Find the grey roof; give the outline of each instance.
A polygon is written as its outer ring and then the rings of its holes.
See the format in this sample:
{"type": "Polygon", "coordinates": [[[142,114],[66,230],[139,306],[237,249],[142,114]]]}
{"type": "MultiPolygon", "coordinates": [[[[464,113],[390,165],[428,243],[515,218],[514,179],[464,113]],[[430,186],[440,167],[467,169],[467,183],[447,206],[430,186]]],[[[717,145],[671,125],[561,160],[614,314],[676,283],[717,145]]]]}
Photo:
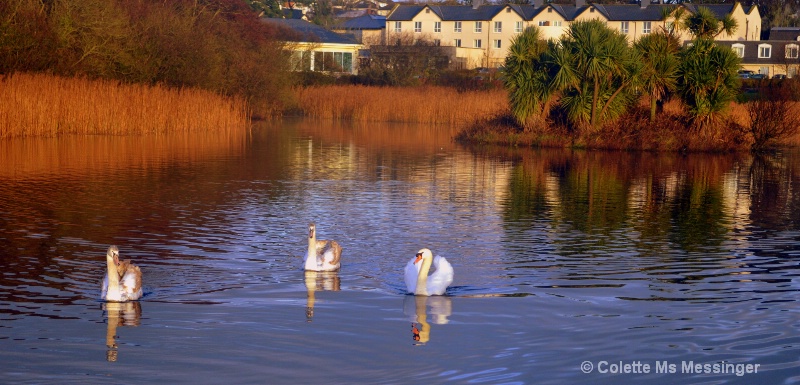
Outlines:
{"type": "Polygon", "coordinates": [[[651,4],[644,8],[639,5],[634,4],[616,5],[593,4],[609,21],[661,21],[664,13],[672,9],[677,9],[679,6],[668,4],[651,4]]]}
{"type": "Polygon", "coordinates": [[[384,16],[367,14],[351,19],[347,20],[337,25],[337,29],[360,30],[381,29],[385,28],[386,22],[386,17],[384,16]]]}
{"type": "Polygon", "coordinates": [[[684,3],[683,5],[690,11],[693,13],[696,13],[699,7],[703,7],[707,8],[712,11],[717,18],[720,19],[732,12],[735,6],[735,3],[729,4],[692,4],[684,3]]]}
{"type": "MultiPolygon", "coordinates": [[[[573,4],[548,4],[538,8],[531,5],[482,5],[476,8],[468,6],[434,5],[398,5],[387,17],[387,21],[410,21],[418,14],[427,8],[438,15],[443,21],[473,21],[490,20],[508,6],[525,20],[529,20],[549,8],[560,14],[566,21],[572,21],[583,12],[599,12],[612,21],[658,21],[662,20],[665,10],[680,7],[673,4],[650,4],[644,8],[637,4],[594,4],[577,7],[573,4]]],[[[736,4],[682,4],[691,12],[696,12],[698,7],[705,7],[712,11],[716,17],[721,18],[731,13],[736,4]]]]}
{"type": "Polygon", "coordinates": [[[798,40],[800,37],[800,27],[772,27],[769,32],[769,40],[798,40]]]}
{"type": "MultiPolygon", "coordinates": [[[[483,21],[490,20],[496,15],[505,9],[507,5],[482,5],[476,8],[470,6],[448,5],[399,5],[391,12],[387,18],[388,21],[410,21],[427,7],[444,21],[483,21]]],[[[523,17],[529,14],[532,17],[535,13],[533,6],[525,5],[510,6],[513,11],[518,13],[523,17]]]]}
{"type": "Polygon", "coordinates": [[[359,44],[353,35],[347,34],[341,34],[331,31],[320,26],[300,19],[288,19],[269,18],[260,20],[268,23],[272,23],[288,27],[302,35],[302,38],[294,40],[301,42],[334,43],[332,44],[359,44]]]}
{"type": "Polygon", "coordinates": [[[785,49],[788,44],[800,44],[800,42],[794,41],[764,41],[755,40],[751,41],[717,41],[717,45],[730,47],[734,44],[739,44],[744,45],[744,56],[742,59],[742,64],[748,64],[752,65],[757,64],[800,64],[800,58],[786,58],[785,49]],[[758,58],[760,44],[767,44],[771,46],[771,54],[769,58],[758,58]]]}

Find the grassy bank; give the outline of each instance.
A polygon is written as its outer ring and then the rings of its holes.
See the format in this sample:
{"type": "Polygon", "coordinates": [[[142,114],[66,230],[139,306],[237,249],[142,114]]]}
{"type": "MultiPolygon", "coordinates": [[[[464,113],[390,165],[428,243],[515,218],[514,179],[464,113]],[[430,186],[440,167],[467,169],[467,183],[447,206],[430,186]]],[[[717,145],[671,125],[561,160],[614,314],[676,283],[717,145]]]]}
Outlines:
{"type": "Polygon", "coordinates": [[[249,124],[248,111],[244,100],[239,98],[223,97],[212,92],[195,89],[172,89],[166,87],[122,84],[115,81],[91,80],[79,78],[66,78],[49,75],[17,73],[0,78],[0,138],[39,136],[53,136],[65,134],[104,135],[126,135],[152,133],[243,129],[249,124]]]}
{"type": "Polygon", "coordinates": [[[507,97],[504,90],[475,91],[458,92],[455,88],[441,87],[379,87],[352,85],[338,85],[298,88],[296,92],[299,108],[297,112],[305,116],[323,119],[346,119],[360,121],[402,122],[440,124],[466,124],[473,121],[478,117],[490,116],[507,109],[507,97]]]}
{"type": "MultiPolygon", "coordinates": [[[[678,101],[671,101],[665,105],[663,111],[654,121],[650,121],[648,102],[644,100],[617,120],[605,125],[597,131],[574,129],[556,115],[532,128],[524,129],[519,126],[508,110],[478,119],[467,126],[456,136],[456,140],[466,143],[538,147],[565,147],[622,150],[663,151],[735,151],[751,149],[759,127],[753,123],[751,113],[769,113],[769,107],[762,111],[751,111],[752,107],[747,103],[731,103],[726,116],[711,129],[695,129],[678,101]]],[[[771,143],[773,147],[800,145],[799,127],[791,128],[783,136],[771,143]]],[[[784,108],[796,115],[787,122],[797,122],[800,106],[800,102],[789,101],[784,108]]]]}

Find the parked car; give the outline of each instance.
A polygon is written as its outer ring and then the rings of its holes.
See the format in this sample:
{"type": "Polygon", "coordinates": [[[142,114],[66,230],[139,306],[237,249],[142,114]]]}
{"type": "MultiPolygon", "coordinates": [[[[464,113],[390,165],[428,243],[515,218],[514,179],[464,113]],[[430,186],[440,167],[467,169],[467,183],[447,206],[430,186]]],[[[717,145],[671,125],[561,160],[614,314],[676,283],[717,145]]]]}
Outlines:
{"type": "Polygon", "coordinates": [[[785,79],[788,77],[784,74],[777,74],[772,77],[774,79],[783,80],[781,79],[785,79]]]}
{"type": "Polygon", "coordinates": [[[757,73],[759,74],[751,74],[749,78],[752,79],[768,79],[768,76],[765,74],[757,73]]]}
{"type": "Polygon", "coordinates": [[[754,71],[750,70],[739,70],[738,72],[738,76],[743,79],[747,79],[750,78],[755,74],[754,71]]]}

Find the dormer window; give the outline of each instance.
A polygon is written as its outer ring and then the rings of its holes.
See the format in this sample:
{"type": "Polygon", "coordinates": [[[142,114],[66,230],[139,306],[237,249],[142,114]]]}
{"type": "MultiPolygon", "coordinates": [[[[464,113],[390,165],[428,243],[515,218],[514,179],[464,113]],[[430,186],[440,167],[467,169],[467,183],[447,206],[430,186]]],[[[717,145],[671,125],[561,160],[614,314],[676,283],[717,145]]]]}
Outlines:
{"type": "Polygon", "coordinates": [[[759,44],[758,49],[759,47],[759,52],[758,57],[761,58],[770,58],[771,56],[771,45],[769,44],[759,44]]]}
{"type": "Polygon", "coordinates": [[[744,56],[745,45],[737,43],[731,45],[732,50],[739,58],[743,58],[744,56]]]}

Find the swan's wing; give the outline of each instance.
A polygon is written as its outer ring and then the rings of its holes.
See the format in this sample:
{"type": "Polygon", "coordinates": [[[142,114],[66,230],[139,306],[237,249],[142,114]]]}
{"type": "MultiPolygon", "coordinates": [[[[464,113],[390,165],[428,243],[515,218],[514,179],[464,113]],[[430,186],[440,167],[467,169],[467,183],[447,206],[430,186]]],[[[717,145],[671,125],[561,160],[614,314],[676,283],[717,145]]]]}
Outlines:
{"type": "Polygon", "coordinates": [[[135,300],[142,296],[142,283],[141,272],[138,266],[129,264],[120,282],[123,293],[127,294],[128,300],[135,300]]]}
{"type": "Polygon", "coordinates": [[[445,258],[437,255],[432,262],[436,269],[429,277],[427,283],[428,292],[433,295],[439,295],[443,294],[448,286],[453,282],[454,272],[453,268],[445,258]]]}
{"type": "Polygon", "coordinates": [[[101,295],[101,299],[105,299],[106,297],[107,292],[108,288],[108,272],[104,277],[103,282],[102,280],[101,295]]]}
{"type": "Polygon", "coordinates": [[[415,258],[412,258],[408,263],[405,268],[405,281],[408,293],[414,293],[415,291],[420,268],[421,268],[421,264],[414,264],[415,258]]]}

